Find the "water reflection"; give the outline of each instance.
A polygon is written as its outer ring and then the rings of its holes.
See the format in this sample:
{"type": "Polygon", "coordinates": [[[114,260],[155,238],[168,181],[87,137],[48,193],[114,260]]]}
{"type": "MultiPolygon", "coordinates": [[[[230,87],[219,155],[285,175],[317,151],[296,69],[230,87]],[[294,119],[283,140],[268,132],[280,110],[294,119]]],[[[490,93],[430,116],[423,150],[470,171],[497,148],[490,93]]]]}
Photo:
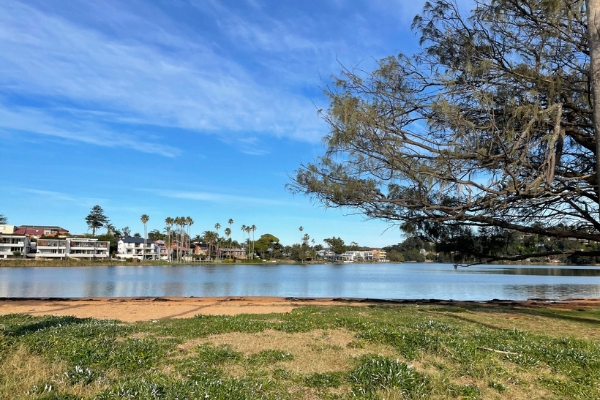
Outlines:
{"type": "Polygon", "coordinates": [[[456,269],[446,264],[335,264],[300,266],[289,265],[273,266],[247,265],[152,267],[129,266],[113,267],[45,268],[0,268],[0,297],[121,297],[156,296],[254,296],[345,297],[411,299],[431,298],[473,300],[578,297],[600,297],[600,268],[590,267],[483,266],[456,269]]]}

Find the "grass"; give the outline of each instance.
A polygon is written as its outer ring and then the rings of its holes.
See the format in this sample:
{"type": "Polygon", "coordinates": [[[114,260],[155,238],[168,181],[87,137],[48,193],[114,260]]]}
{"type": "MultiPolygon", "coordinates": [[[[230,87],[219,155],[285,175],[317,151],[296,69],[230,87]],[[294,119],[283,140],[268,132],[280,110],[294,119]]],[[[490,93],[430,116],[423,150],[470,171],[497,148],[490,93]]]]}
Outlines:
{"type": "Polygon", "coordinates": [[[315,399],[446,399],[523,399],[600,398],[600,310],[583,310],[459,308],[428,306],[311,307],[297,308],[288,314],[208,316],[126,324],[118,321],[49,316],[39,317],[17,314],[0,316],[0,398],[7,399],[315,399]]]}

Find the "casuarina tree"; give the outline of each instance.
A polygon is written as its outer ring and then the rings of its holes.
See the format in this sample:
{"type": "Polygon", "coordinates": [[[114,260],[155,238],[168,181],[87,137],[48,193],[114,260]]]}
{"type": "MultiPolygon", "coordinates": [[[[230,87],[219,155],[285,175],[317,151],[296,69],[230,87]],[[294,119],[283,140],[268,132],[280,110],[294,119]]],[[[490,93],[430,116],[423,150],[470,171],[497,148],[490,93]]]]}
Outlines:
{"type": "Polygon", "coordinates": [[[475,10],[463,16],[454,1],[440,0],[427,3],[422,14],[414,18],[413,27],[419,35],[422,50],[413,56],[400,55],[383,59],[371,73],[347,68],[324,89],[331,103],[323,116],[331,129],[326,139],[327,151],[323,156],[297,169],[289,187],[293,193],[303,193],[330,207],[344,207],[371,218],[384,220],[409,232],[457,248],[460,256],[475,255],[482,259],[518,259],[559,254],[600,255],[597,250],[559,249],[510,257],[497,257],[509,230],[560,238],[600,241],[599,197],[600,69],[600,0],[477,0],[475,10]],[[477,236],[486,238],[485,246],[474,246],[477,236]]]}

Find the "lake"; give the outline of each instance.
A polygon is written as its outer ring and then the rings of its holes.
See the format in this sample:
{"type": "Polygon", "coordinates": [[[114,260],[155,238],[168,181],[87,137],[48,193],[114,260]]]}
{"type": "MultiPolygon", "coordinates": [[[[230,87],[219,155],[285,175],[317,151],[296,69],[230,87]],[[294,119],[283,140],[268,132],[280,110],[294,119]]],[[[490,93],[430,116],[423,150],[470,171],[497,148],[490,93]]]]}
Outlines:
{"type": "Polygon", "coordinates": [[[455,269],[451,264],[386,263],[374,264],[272,265],[126,266],[96,267],[46,267],[0,268],[0,297],[124,297],[167,296],[171,297],[238,296],[331,297],[346,297],[392,299],[430,299],[479,300],[504,299],[600,297],[600,267],[516,266],[479,266],[455,269]]]}

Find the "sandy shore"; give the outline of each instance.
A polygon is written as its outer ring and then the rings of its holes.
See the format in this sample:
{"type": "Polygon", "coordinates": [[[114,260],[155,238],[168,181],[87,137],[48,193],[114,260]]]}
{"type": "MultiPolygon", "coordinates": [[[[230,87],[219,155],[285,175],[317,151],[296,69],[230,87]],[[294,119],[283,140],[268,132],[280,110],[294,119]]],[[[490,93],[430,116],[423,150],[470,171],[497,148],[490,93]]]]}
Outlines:
{"type": "Polygon", "coordinates": [[[432,304],[454,306],[477,305],[487,307],[559,308],[564,309],[595,308],[600,306],[600,299],[552,299],[548,300],[534,299],[523,301],[494,300],[481,302],[434,300],[386,300],[343,298],[294,298],[272,297],[231,297],[177,298],[153,297],[146,298],[0,298],[0,315],[15,313],[24,313],[34,315],[71,315],[82,318],[87,317],[106,319],[117,319],[129,322],[170,318],[188,318],[198,314],[215,315],[258,314],[288,312],[297,307],[308,305],[329,306],[340,305],[363,306],[373,304],[382,304],[402,306],[408,304],[432,304]]]}

